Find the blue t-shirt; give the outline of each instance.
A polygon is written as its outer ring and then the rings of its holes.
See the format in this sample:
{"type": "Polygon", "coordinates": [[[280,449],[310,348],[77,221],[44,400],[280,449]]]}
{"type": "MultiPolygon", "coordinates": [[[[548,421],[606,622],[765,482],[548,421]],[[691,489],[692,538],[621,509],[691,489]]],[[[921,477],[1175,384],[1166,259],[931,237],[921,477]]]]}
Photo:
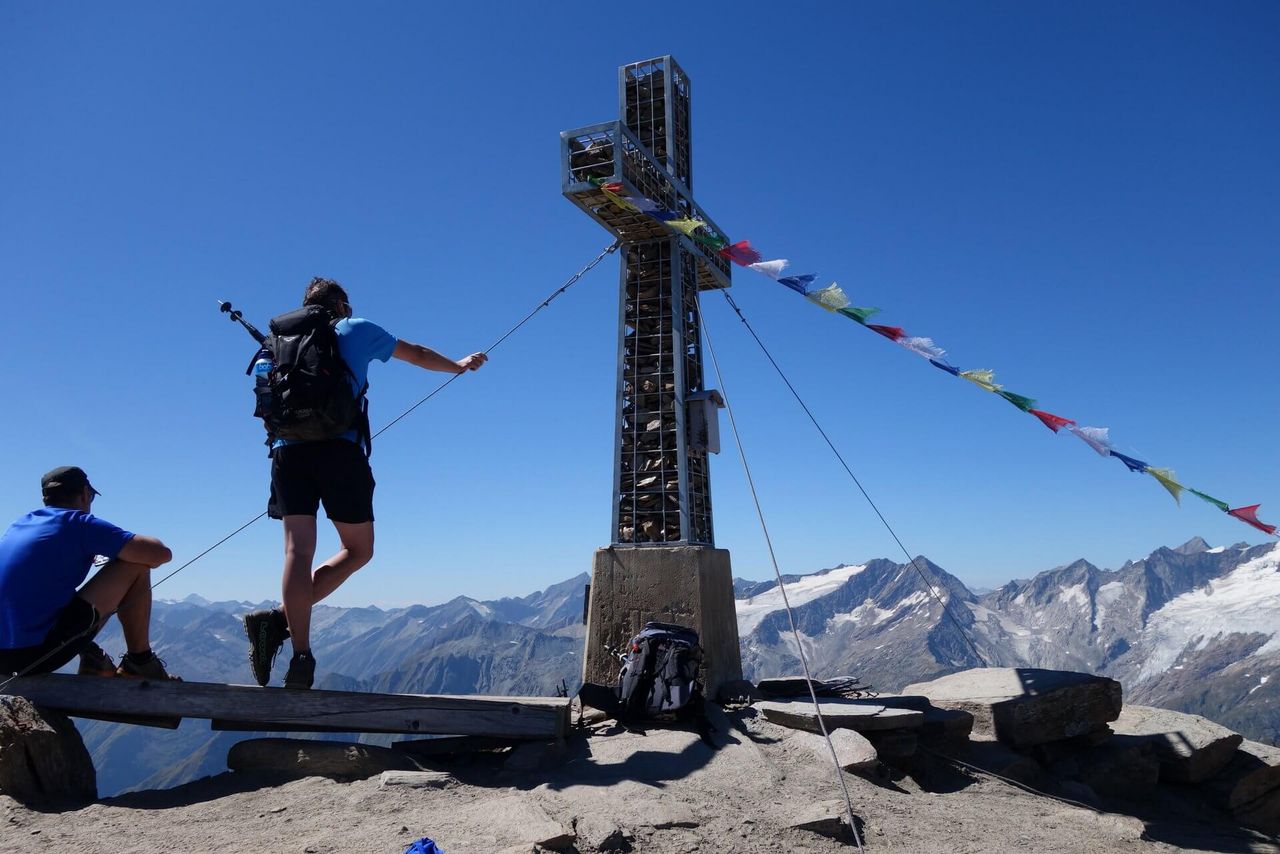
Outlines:
{"type": "Polygon", "coordinates": [[[27,514],[13,523],[0,539],[0,649],[12,649],[40,645],[53,626],[57,614],[70,600],[91,569],[94,557],[100,555],[113,559],[135,535],[83,511],[44,506],[27,514]]]}
{"type": "MultiPolygon", "coordinates": [[[[359,393],[367,381],[368,368],[373,359],[386,363],[392,355],[398,339],[377,324],[365,319],[352,317],[341,320],[334,327],[338,338],[339,352],[352,373],[354,390],[359,393]]],[[[354,442],[358,441],[357,431],[351,429],[339,437],[354,442]]],[[[279,440],[274,441],[273,448],[295,443],[299,440],[279,440]]]]}

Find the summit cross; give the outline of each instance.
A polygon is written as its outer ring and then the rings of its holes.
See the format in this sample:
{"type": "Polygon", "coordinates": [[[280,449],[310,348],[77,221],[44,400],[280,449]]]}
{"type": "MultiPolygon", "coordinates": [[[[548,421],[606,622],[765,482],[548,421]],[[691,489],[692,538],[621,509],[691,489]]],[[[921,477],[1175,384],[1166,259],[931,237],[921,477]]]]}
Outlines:
{"type": "Polygon", "coordinates": [[[742,677],[728,551],[715,548],[708,455],[719,451],[717,409],[722,403],[718,393],[705,388],[698,298],[700,290],[729,288],[732,267],[706,235],[724,235],[693,199],[689,78],[671,56],[623,65],[618,71],[620,119],[561,133],[562,193],[618,239],[622,250],[620,287],[611,545],[596,552],[588,603],[584,681],[610,683],[616,679],[618,662],[607,650],[622,647],[650,619],[685,624],[699,631],[705,653],[704,683],[711,697],[721,684],[742,677]],[[668,217],[703,222],[701,241],[624,201],[628,198],[645,200],[668,217]]]}

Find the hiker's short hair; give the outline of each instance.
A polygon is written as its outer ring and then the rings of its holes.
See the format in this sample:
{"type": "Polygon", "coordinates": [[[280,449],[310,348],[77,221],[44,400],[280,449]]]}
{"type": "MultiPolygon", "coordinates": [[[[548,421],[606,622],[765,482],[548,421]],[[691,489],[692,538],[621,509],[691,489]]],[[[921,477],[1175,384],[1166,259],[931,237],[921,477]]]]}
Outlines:
{"type": "Polygon", "coordinates": [[[319,305],[336,314],[340,303],[349,303],[348,295],[343,287],[336,281],[320,277],[313,277],[304,294],[303,305],[319,305]]]}

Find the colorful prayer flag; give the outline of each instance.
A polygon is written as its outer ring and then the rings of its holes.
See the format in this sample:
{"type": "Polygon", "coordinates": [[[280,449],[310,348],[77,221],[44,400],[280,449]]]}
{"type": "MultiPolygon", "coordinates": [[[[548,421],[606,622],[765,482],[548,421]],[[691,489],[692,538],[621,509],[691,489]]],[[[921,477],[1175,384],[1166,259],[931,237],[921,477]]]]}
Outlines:
{"type": "Polygon", "coordinates": [[[1213,497],[1194,489],[1189,489],[1188,491],[1207,502],[1216,506],[1224,512],[1230,513],[1230,509],[1228,504],[1213,497]]]}
{"type": "Polygon", "coordinates": [[[802,275],[790,276],[777,279],[778,282],[803,295],[807,294],[808,286],[812,284],[816,278],[816,274],[800,274],[802,275]]]}
{"type": "Polygon", "coordinates": [[[1146,463],[1113,450],[1111,450],[1110,455],[1118,459],[1125,464],[1130,471],[1141,473],[1147,471],[1148,467],[1146,463]]]}
{"type": "Polygon", "coordinates": [[[889,326],[874,324],[866,324],[866,327],[887,338],[895,342],[905,336],[905,330],[900,327],[889,326]]]}
{"type": "Polygon", "coordinates": [[[1077,422],[1043,411],[1030,408],[1029,412],[1036,417],[1050,429],[1056,433],[1064,426],[1075,424],[1077,422]]]}
{"type": "Polygon", "coordinates": [[[775,280],[777,280],[789,262],[785,259],[776,259],[774,260],[756,262],[748,265],[749,268],[761,273],[775,280]]]}
{"type": "Polygon", "coordinates": [[[880,308],[868,307],[856,307],[850,306],[839,310],[839,313],[851,318],[860,323],[865,325],[867,319],[872,316],[880,312],[880,308]]]}
{"type": "Polygon", "coordinates": [[[719,254],[737,264],[743,266],[747,266],[761,261],[762,257],[759,252],[750,245],[749,241],[745,240],[721,248],[719,254]]]}
{"type": "Polygon", "coordinates": [[[706,225],[703,221],[689,218],[683,218],[666,222],[667,226],[683,233],[687,236],[691,237],[694,231],[706,225]]]}
{"type": "Polygon", "coordinates": [[[1109,437],[1109,428],[1081,427],[1073,425],[1065,425],[1067,429],[1091,447],[1101,456],[1108,456],[1112,453],[1109,437]]]}
{"type": "Polygon", "coordinates": [[[940,359],[946,352],[927,337],[908,337],[897,341],[901,346],[927,359],[940,359]]]}
{"type": "Polygon", "coordinates": [[[1256,512],[1260,505],[1259,504],[1228,510],[1228,514],[1270,535],[1275,535],[1277,530],[1276,526],[1261,522],[1257,517],[1256,512]]]}
{"type": "Polygon", "coordinates": [[[1023,411],[1029,411],[1035,406],[1036,400],[1015,393],[1004,390],[997,390],[994,392],[1018,408],[1023,411]]]}
{"type": "Polygon", "coordinates": [[[1164,468],[1157,468],[1149,467],[1145,470],[1158,481],[1174,498],[1176,502],[1180,504],[1180,494],[1184,487],[1176,481],[1176,475],[1172,470],[1164,468]]]}
{"type": "Polygon", "coordinates": [[[959,376],[991,392],[995,392],[1002,387],[994,382],[994,372],[987,369],[974,369],[961,372],[959,376]]]}
{"type": "Polygon", "coordinates": [[[954,376],[959,376],[960,372],[958,368],[948,364],[944,361],[936,359],[929,359],[930,363],[936,367],[954,376]]]}
{"type": "Polygon", "coordinates": [[[612,185],[604,185],[600,188],[607,198],[616,206],[622,209],[639,213],[639,209],[627,199],[610,189],[610,187],[622,188],[617,184],[612,185]]]}
{"type": "Polygon", "coordinates": [[[831,285],[813,292],[806,294],[806,298],[816,303],[828,311],[837,312],[841,309],[847,307],[849,303],[847,297],[837,283],[832,283],[831,285]]]}

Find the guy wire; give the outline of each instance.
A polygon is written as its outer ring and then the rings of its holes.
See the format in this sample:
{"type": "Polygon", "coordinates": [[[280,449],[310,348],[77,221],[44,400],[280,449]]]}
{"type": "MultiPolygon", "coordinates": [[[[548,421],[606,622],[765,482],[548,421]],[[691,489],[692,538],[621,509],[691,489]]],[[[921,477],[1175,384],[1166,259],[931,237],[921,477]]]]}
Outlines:
{"type": "Polygon", "coordinates": [[[828,747],[836,775],[844,797],[847,820],[860,854],[865,852],[853,810],[851,798],[843,772],[829,734],[814,687],[811,673],[789,601],[762,509],[750,470],[732,407],[712,344],[711,338],[700,309],[700,301],[695,299],[694,304],[702,334],[706,339],[708,349],[734,436],[741,460],[782,598],[810,694],[821,733],[828,747]]]}
{"type": "Polygon", "coordinates": [[[728,291],[722,291],[725,298],[805,413],[903,553],[909,564],[917,573],[934,599],[941,605],[944,614],[954,623],[970,649],[983,666],[989,666],[987,660],[979,651],[966,629],[954,615],[928,578],[920,568],[892,527],[825,431],[750,324],[728,291]]]}
{"type": "MultiPolygon", "coordinates": [[[[482,352],[488,354],[528,322],[532,317],[545,308],[609,255],[616,251],[621,245],[621,241],[617,240],[603,250],[591,261],[550,294],[518,322],[482,352]]],[[[13,681],[28,674],[42,663],[69,645],[76,642],[105,623],[108,618],[122,610],[118,608],[101,616],[99,623],[64,641],[18,673],[0,682],[0,693],[13,681]]],[[[267,515],[265,511],[248,521],[151,585],[152,590],[188,567],[267,515]]],[[[413,411],[428,401],[463,374],[459,373],[450,377],[375,433],[374,438],[382,434],[413,411]]]]}

